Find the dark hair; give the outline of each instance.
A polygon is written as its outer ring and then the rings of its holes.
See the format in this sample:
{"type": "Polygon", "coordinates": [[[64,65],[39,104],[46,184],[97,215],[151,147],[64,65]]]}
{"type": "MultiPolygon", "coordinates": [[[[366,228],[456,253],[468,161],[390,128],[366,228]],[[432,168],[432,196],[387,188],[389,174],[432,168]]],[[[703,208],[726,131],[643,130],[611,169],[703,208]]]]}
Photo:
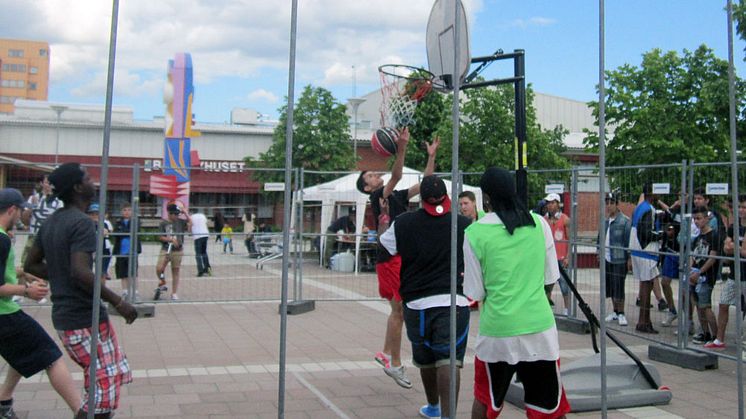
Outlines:
{"type": "Polygon", "coordinates": [[[132,208],[132,206],[130,202],[125,202],[123,203],[122,204],[120,208],[122,209],[127,208],[132,208]]]}
{"type": "Polygon", "coordinates": [[[706,194],[705,189],[701,188],[697,188],[693,191],[693,195],[691,196],[698,195],[699,195],[705,198],[705,199],[709,199],[706,194]]]}
{"type": "Polygon", "coordinates": [[[476,202],[476,198],[475,194],[471,191],[462,191],[458,196],[459,199],[466,197],[467,198],[473,202],[476,202]]]}
{"type": "Polygon", "coordinates": [[[356,186],[359,191],[364,194],[369,195],[370,195],[370,191],[366,191],[365,188],[367,185],[366,180],[365,182],[364,175],[369,171],[362,171],[359,176],[356,182],[356,186]]]}
{"type": "Polygon", "coordinates": [[[707,208],[708,207],[700,206],[695,206],[692,212],[693,216],[695,214],[703,214],[707,215],[709,212],[707,208]]]}
{"type": "Polygon", "coordinates": [[[647,197],[648,195],[652,193],[652,184],[649,182],[645,182],[643,185],[642,189],[642,193],[647,197]]]}
{"type": "Polygon", "coordinates": [[[746,194],[742,194],[738,196],[738,202],[746,202],[746,194]]]}

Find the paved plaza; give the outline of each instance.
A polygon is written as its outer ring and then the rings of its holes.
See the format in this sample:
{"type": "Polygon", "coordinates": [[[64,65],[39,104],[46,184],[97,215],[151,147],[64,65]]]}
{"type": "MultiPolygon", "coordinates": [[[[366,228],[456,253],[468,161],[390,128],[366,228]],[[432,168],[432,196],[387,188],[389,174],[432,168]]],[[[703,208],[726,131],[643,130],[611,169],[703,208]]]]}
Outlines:
{"type": "MultiPolygon", "coordinates": [[[[265,299],[279,295],[280,263],[276,261],[259,270],[255,269],[255,259],[248,259],[245,254],[226,255],[217,252],[211,254],[214,277],[195,278],[190,256],[185,258],[184,286],[180,292],[183,301],[156,304],[156,317],[140,319],[128,327],[119,316],[112,318],[134,372],[135,382],[124,388],[117,418],[276,418],[278,405],[279,329],[278,301],[265,299]],[[232,288],[236,297],[247,298],[247,294],[257,293],[259,301],[230,301],[232,288]]],[[[388,307],[384,302],[368,299],[376,294],[373,274],[342,274],[319,269],[311,264],[303,269],[303,296],[320,298],[314,311],[288,318],[287,362],[285,410],[287,418],[416,418],[419,407],[426,401],[417,370],[409,365],[408,372],[415,386],[407,390],[396,385],[371,358],[382,344],[388,307]],[[331,301],[336,298],[357,299],[361,301],[331,301]]],[[[610,418],[670,418],[737,417],[735,362],[720,358],[719,369],[700,372],[654,362],[662,377],[663,384],[671,388],[674,398],[670,405],[609,411],[610,418]]],[[[67,418],[71,416],[60,397],[54,392],[44,376],[40,375],[21,382],[15,397],[15,406],[20,418],[67,418]]],[[[478,313],[473,311],[470,347],[467,352],[459,401],[459,417],[468,418],[472,402],[473,349],[478,313]]],[[[592,354],[590,336],[560,332],[563,365],[592,354]]],[[[24,310],[38,320],[52,333],[49,305],[26,304],[24,310]]],[[[629,334],[618,334],[643,360],[647,360],[647,342],[629,334]]],[[[151,298],[152,268],[146,261],[140,271],[143,301],[151,298]]],[[[526,417],[521,410],[507,403],[502,418],[526,417]]],[[[77,383],[82,388],[82,372],[65,357],[77,383]]],[[[600,412],[588,412],[568,417],[599,417],[600,412]]],[[[403,358],[411,359],[411,352],[405,338],[403,358]]],[[[6,365],[0,362],[0,374],[4,375],[6,365]]],[[[609,351],[619,351],[609,342],[609,351]]]]}

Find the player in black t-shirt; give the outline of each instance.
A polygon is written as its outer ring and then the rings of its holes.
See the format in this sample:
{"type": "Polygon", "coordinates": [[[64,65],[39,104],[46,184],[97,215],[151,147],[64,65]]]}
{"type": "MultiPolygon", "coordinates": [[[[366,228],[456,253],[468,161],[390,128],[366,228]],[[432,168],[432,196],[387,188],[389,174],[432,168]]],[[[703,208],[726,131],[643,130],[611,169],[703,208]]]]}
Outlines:
{"type": "MultiPolygon", "coordinates": [[[[379,245],[376,268],[379,285],[379,294],[390,302],[391,312],[387,321],[386,333],[383,350],[375,354],[375,360],[384,367],[384,371],[400,385],[405,388],[411,388],[412,384],[404,372],[404,368],[401,364],[401,342],[403,323],[403,310],[401,298],[399,294],[400,281],[401,257],[397,255],[392,257],[379,245]]],[[[360,192],[369,195],[377,230],[379,226],[379,216],[392,220],[400,214],[408,210],[409,199],[419,194],[421,184],[417,183],[406,190],[396,191],[395,187],[402,177],[405,157],[409,140],[409,131],[406,127],[399,132],[397,140],[397,154],[393,165],[390,180],[384,185],[381,173],[362,171],[357,181],[357,187],[360,192]],[[382,216],[380,206],[381,200],[386,200],[389,208],[389,216],[382,216]]],[[[441,140],[437,137],[427,147],[428,159],[424,173],[424,177],[433,174],[437,149],[441,140]]]]}

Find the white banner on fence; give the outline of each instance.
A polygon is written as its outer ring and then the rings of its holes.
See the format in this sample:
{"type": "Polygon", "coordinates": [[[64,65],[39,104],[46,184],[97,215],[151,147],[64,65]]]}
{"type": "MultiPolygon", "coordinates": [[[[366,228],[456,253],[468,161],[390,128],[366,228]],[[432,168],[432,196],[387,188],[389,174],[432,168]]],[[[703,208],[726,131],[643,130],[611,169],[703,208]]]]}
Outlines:
{"type": "Polygon", "coordinates": [[[670,192],[670,184],[668,183],[653,183],[652,188],[652,193],[655,194],[669,194],[670,192]]]}
{"type": "Polygon", "coordinates": [[[545,193],[547,194],[552,193],[563,194],[564,192],[564,184],[549,184],[545,185],[545,193]]]}
{"type": "Polygon", "coordinates": [[[268,182],[264,184],[264,190],[267,191],[284,191],[285,189],[285,184],[282,182],[268,182]]]}
{"type": "Polygon", "coordinates": [[[729,195],[729,185],[726,183],[706,183],[706,195],[729,195]]]}

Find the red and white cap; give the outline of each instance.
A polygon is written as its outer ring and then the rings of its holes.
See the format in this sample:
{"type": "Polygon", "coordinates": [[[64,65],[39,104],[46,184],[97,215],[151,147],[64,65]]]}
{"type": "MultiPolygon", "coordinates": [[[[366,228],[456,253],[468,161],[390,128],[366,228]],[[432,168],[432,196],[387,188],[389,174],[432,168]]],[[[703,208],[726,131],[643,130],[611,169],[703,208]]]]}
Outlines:
{"type": "Polygon", "coordinates": [[[443,180],[434,175],[430,175],[423,178],[423,179],[420,185],[420,191],[423,207],[427,213],[433,216],[441,216],[450,212],[451,206],[451,201],[447,193],[446,187],[443,180]]]}

